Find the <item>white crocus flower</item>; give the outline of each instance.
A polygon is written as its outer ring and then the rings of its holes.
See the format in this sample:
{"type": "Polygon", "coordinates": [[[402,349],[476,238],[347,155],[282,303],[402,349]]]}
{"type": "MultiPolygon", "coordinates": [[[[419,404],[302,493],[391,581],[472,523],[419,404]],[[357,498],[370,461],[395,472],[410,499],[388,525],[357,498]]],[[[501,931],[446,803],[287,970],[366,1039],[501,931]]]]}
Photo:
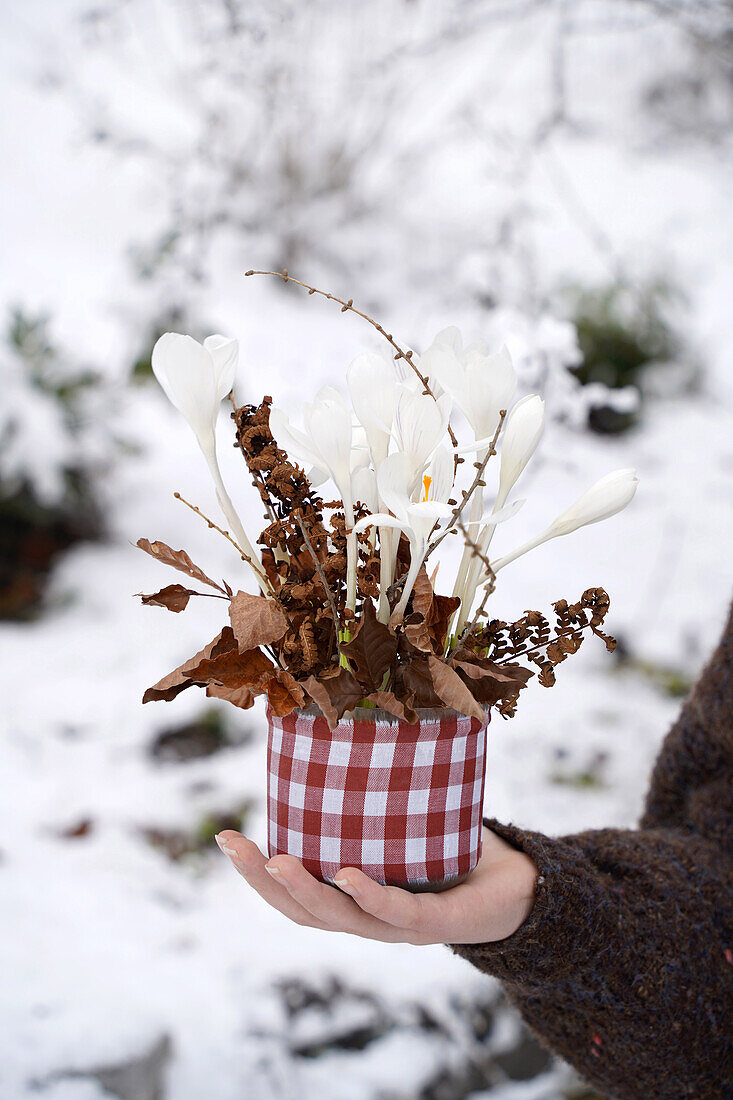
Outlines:
{"type": "Polygon", "coordinates": [[[267,594],[269,590],[259,556],[248,538],[223,482],[216,453],[215,427],[221,402],[233,389],[238,357],[238,341],[219,335],[208,336],[202,345],[190,336],[174,333],[166,333],[160,337],[153,348],[152,359],[153,372],[171,402],[185,418],[194,432],[213,479],[219,504],[228,522],[235,540],[250,560],[260,589],[267,594]]]}
{"type": "Polygon", "coordinates": [[[208,336],[203,345],[189,336],[176,333],[166,333],[157,340],[152,353],[152,367],[156,378],[171,402],[186,419],[194,432],[201,447],[208,446],[214,430],[221,400],[232,390],[237,364],[238,342],[221,336],[208,336]]]}
{"type": "Polygon", "coordinates": [[[461,335],[457,328],[451,327],[438,334],[433,342],[420,359],[420,367],[430,378],[434,378],[460,409],[473,429],[476,439],[491,438],[498,423],[500,411],[507,408],[516,387],[516,376],[508,350],[504,347],[498,352],[490,353],[484,344],[477,343],[464,347],[461,335]]]}
{"type": "MultiPolygon", "coordinates": [[[[464,347],[461,333],[454,325],[441,331],[421,358],[421,369],[438,382],[462,412],[474,432],[477,462],[483,461],[498,425],[501,411],[507,409],[516,385],[516,376],[508,350],[504,347],[496,353],[490,353],[484,344],[477,343],[464,347]]],[[[467,546],[463,553],[453,593],[462,599],[462,615],[465,608],[465,596],[475,570],[472,552],[467,546]]],[[[483,512],[483,489],[479,486],[474,492],[471,504],[470,520],[474,525],[481,519],[483,512]]]]}
{"type": "Polygon", "coordinates": [[[513,516],[519,508],[515,505],[506,506],[509,494],[534,454],[544,429],[545,413],[544,401],[537,395],[529,395],[518,402],[511,410],[506,420],[502,435],[499,486],[497,496],[491,513],[477,540],[479,551],[470,561],[464,577],[459,577],[463,588],[454,592],[461,598],[461,607],[457,619],[457,633],[461,632],[469,616],[484,567],[483,563],[485,559],[498,523],[513,516]]]}
{"type": "Polygon", "coordinates": [[[446,393],[436,400],[429,395],[412,390],[400,384],[395,410],[393,434],[398,452],[404,454],[411,463],[413,487],[417,485],[428,460],[444,438],[447,431],[452,405],[451,397],[446,393]]]}
{"type": "Polygon", "coordinates": [[[403,615],[420,569],[429,547],[431,534],[439,520],[452,516],[453,508],[446,503],[453,485],[453,458],[444,447],[436,452],[428,471],[424,476],[421,498],[417,503],[412,500],[412,487],[414,480],[414,466],[410,456],[400,452],[388,456],[380,466],[377,476],[379,496],[393,514],[379,513],[365,517],[355,525],[358,532],[372,525],[395,528],[403,531],[409,540],[411,557],[410,566],[395,614],[398,619],[403,615]]]}
{"type": "Polygon", "coordinates": [[[364,353],[352,361],[347,372],[347,380],[353,409],[359,422],[365,431],[373,466],[375,471],[387,455],[399,391],[397,377],[394,364],[390,357],[374,353],[364,353]]]}
{"type": "Polygon", "coordinates": [[[326,385],[321,388],[313,403],[304,405],[304,432],[292,427],[286,414],[275,408],[270,411],[270,426],[276,442],[293,458],[327,473],[335,483],[343,504],[347,538],[347,582],[346,607],[353,611],[356,603],[358,551],[354,526],[353,492],[352,487],[353,433],[350,409],[343,395],[333,387],[326,385]]]}
{"type": "Polygon", "coordinates": [[[523,398],[512,408],[506,420],[502,435],[499,488],[497,498],[497,507],[502,508],[508,498],[509,494],[534,454],[538,445],[544,429],[545,417],[545,403],[539,395],[533,394],[523,398]]]}
{"type": "Polygon", "coordinates": [[[270,410],[270,428],[277,443],[295,460],[306,466],[310,465],[328,475],[337,487],[345,506],[352,507],[351,479],[352,459],[352,427],[350,410],[344,398],[333,386],[322,386],[313,403],[304,405],[304,431],[293,426],[285,413],[274,407],[270,410]]]}
{"type": "Polygon", "coordinates": [[[555,520],[544,532],[509,554],[492,564],[492,569],[496,572],[536,547],[552,539],[569,534],[584,526],[590,525],[611,517],[625,508],[634,497],[639,479],[634,469],[622,469],[610,473],[601,479],[555,520]]]}

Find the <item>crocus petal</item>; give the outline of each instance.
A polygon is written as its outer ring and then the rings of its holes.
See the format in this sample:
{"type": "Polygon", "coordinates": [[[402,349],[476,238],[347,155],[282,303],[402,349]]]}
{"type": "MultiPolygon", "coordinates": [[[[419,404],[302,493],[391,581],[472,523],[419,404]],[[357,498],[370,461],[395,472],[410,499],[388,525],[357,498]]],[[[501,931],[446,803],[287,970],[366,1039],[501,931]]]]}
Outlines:
{"type": "Polygon", "coordinates": [[[471,527],[487,525],[496,526],[513,518],[526,503],[526,499],[520,499],[510,503],[495,511],[487,510],[481,519],[476,521],[471,521],[465,525],[471,527]]]}
{"type": "Polygon", "coordinates": [[[383,513],[375,513],[364,517],[355,523],[352,531],[356,534],[363,532],[372,526],[387,527],[405,530],[405,523],[393,516],[383,513]]]}
{"type": "Polygon", "coordinates": [[[153,348],[152,359],[153,372],[171,402],[187,420],[202,446],[209,445],[209,437],[213,437],[213,431],[220,401],[216,388],[214,366],[211,354],[200,344],[189,336],[175,333],[166,333],[160,337],[153,348]]]}
{"type": "Polygon", "coordinates": [[[328,481],[329,477],[328,471],[322,469],[317,466],[311,466],[306,474],[308,480],[312,488],[318,488],[326,482],[328,481]]]}
{"type": "Polygon", "coordinates": [[[449,395],[464,415],[469,416],[467,411],[470,406],[470,395],[468,387],[465,367],[459,356],[449,342],[439,344],[437,339],[420,359],[420,368],[431,380],[435,380],[443,391],[449,395]]]}
{"type": "Polygon", "coordinates": [[[367,507],[371,513],[377,513],[379,506],[379,501],[376,476],[375,471],[368,466],[362,466],[352,474],[352,493],[355,502],[359,501],[367,507]]]}
{"type": "Polygon", "coordinates": [[[516,376],[508,350],[504,346],[499,352],[488,356],[483,355],[478,349],[474,349],[467,355],[466,368],[467,388],[469,392],[468,408],[462,409],[477,436],[491,435],[495,429],[499,419],[500,410],[507,409],[516,386],[516,376]]]}
{"type": "Polygon", "coordinates": [[[323,461],[319,464],[328,468],[345,504],[351,505],[350,490],[352,432],[350,410],[344,398],[333,386],[323,386],[312,405],[306,405],[304,411],[304,421],[313,446],[323,461]]]}
{"type": "Polygon", "coordinates": [[[387,457],[380,465],[377,474],[377,482],[380,498],[386,507],[400,519],[406,520],[407,510],[410,503],[410,495],[412,484],[414,480],[414,468],[410,456],[402,452],[397,452],[387,457]]]}
{"type": "Polygon", "coordinates": [[[434,519],[448,518],[452,516],[454,511],[453,507],[445,503],[434,500],[427,500],[409,505],[408,512],[410,519],[414,517],[426,517],[434,519]]]}
{"type": "Polygon", "coordinates": [[[307,435],[290,424],[289,417],[280,408],[272,407],[270,411],[269,422],[271,432],[278,446],[287,452],[290,458],[304,465],[312,465],[322,469],[323,463],[321,457],[313,447],[312,443],[307,435]]]}
{"type": "Polygon", "coordinates": [[[529,395],[518,402],[511,410],[506,421],[502,438],[500,477],[498,499],[503,502],[528,464],[538,445],[544,428],[545,410],[544,402],[539,395],[529,395]]]}
{"type": "Polygon", "coordinates": [[[394,433],[398,450],[411,456],[416,476],[420,474],[424,465],[445,435],[450,415],[452,401],[448,393],[435,400],[429,395],[413,392],[401,386],[397,404],[394,433]]]}
{"type": "Polygon", "coordinates": [[[427,473],[429,480],[428,500],[446,502],[450,496],[454,481],[454,462],[452,454],[443,446],[439,446],[434,455],[427,473]]]}
{"type": "Polygon", "coordinates": [[[397,378],[392,360],[375,353],[364,353],[353,360],[347,371],[347,381],[352,404],[358,420],[368,433],[374,430],[382,432],[391,432],[397,397],[397,378]]]}
{"type": "Polygon", "coordinates": [[[205,338],[203,346],[210,354],[214,363],[216,382],[219,399],[223,400],[233,389],[236,373],[239,349],[238,341],[218,334],[214,334],[205,338]]]}
{"type": "Polygon", "coordinates": [[[433,346],[446,347],[453,351],[457,355],[461,354],[463,347],[463,340],[461,332],[457,326],[448,326],[439,332],[434,339],[433,346]]]}
{"type": "Polygon", "coordinates": [[[634,469],[621,469],[608,474],[596,483],[552,523],[547,532],[552,532],[551,537],[568,534],[581,527],[601,521],[616,514],[626,507],[634,497],[639,479],[634,469]]]}

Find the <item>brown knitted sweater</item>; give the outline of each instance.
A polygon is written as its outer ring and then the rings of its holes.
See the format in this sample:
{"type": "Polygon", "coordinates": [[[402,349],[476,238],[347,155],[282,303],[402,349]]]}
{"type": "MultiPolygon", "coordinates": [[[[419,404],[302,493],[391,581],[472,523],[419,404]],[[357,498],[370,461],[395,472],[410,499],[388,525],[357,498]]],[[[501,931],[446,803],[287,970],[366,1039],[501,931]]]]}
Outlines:
{"type": "Polygon", "coordinates": [[[453,946],[454,950],[484,971],[499,978],[524,1019],[543,1042],[568,1061],[602,1094],[618,1100],[729,1100],[733,1097],[733,607],[721,641],[666,739],[654,769],[643,818],[637,830],[602,829],[556,839],[487,820],[488,828],[532,857],[538,869],[535,904],[529,918],[512,936],[500,942],[453,946]]]}

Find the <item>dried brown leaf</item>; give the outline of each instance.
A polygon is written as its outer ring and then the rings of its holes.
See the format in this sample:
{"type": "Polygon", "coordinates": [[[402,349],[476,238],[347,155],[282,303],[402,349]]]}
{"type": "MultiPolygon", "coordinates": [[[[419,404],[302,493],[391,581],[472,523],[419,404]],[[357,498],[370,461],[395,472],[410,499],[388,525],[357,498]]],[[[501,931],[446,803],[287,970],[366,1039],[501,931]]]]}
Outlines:
{"type": "Polygon", "coordinates": [[[162,606],[175,613],[179,613],[185,609],[192,595],[200,595],[200,593],[186,588],[178,583],[167,586],[155,593],[146,595],[138,593],[144,605],[162,606]]]}
{"type": "Polygon", "coordinates": [[[221,699],[228,702],[241,709],[249,709],[253,706],[255,697],[253,693],[246,687],[238,687],[226,686],[214,683],[209,683],[206,688],[206,696],[221,699]]]}
{"type": "Polygon", "coordinates": [[[229,651],[236,650],[236,640],[230,627],[225,627],[223,631],[198,653],[145,691],[143,698],[143,703],[154,701],[169,701],[173,699],[181,692],[194,684],[203,682],[195,679],[192,672],[205,660],[216,658],[229,651]]]}
{"type": "Polygon", "coordinates": [[[427,622],[421,613],[413,613],[404,620],[404,632],[406,636],[415,648],[425,653],[433,653],[433,644],[427,622]]]}
{"type": "Polygon", "coordinates": [[[456,671],[438,657],[429,656],[428,663],[436,693],[445,705],[463,714],[485,721],[485,711],[456,671]]]}
{"type": "Polygon", "coordinates": [[[352,670],[366,692],[382,690],[386,677],[391,671],[397,650],[397,640],[387,625],[378,622],[372,601],[365,601],[361,620],[351,640],[341,645],[341,651],[353,666],[352,670]]]}
{"type": "Polygon", "coordinates": [[[412,707],[427,708],[440,707],[442,701],[435,691],[431,672],[426,659],[412,659],[400,669],[400,678],[401,684],[412,707]]]}
{"type": "Polygon", "coordinates": [[[374,703],[376,707],[382,708],[395,716],[399,719],[407,722],[412,725],[418,721],[418,717],[412,708],[409,703],[405,703],[398,699],[393,692],[384,691],[370,693],[365,699],[369,702],[374,703]]]}
{"type": "Polygon", "coordinates": [[[442,653],[445,646],[446,636],[449,623],[454,613],[460,606],[460,598],[444,596],[435,594],[428,623],[430,633],[436,653],[442,653]]]}
{"type": "Polygon", "coordinates": [[[191,670],[190,676],[195,682],[207,684],[211,682],[234,688],[244,687],[256,694],[262,693],[268,675],[274,671],[275,667],[270,659],[257,647],[244,653],[236,649],[203,660],[191,670]]]}
{"type": "Polygon", "coordinates": [[[363,697],[363,689],[350,671],[342,667],[326,671],[320,677],[310,676],[300,684],[317,705],[328,722],[329,727],[332,731],[345,712],[353,709],[363,697]]]}
{"type": "Polygon", "coordinates": [[[209,586],[225,594],[225,589],[206,575],[199,567],[194,564],[186,552],[182,550],[174,550],[164,543],[159,541],[151,542],[146,539],[142,538],[137,541],[137,546],[163,564],[168,565],[209,586]]]}
{"type": "Polygon", "coordinates": [[[433,601],[434,595],[433,587],[424,566],[422,566],[415,581],[411,597],[412,608],[413,612],[421,615],[424,620],[428,618],[433,601]]]}
{"type": "Polygon", "coordinates": [[[451,665],[467,685],[478,702],[484,706],[490,706],[515,694],[524,687],[532,675],[532,671],[516,665],[497,666],[487,661],[480,663],[469,661],[453,659],[451,665]]]}
{"type": "Polygon", "coordinates": [[[273,601],[261,595],[255,595],[239,590],[230,603],[229,616],[240,651],[244,653],[259,646],[275,643],[283,637],[287,629],[288,622],[280,607],[273,601]]]}
{"type": "Polygon", "coordinates": [[[290,673],[282,669],[277,669],[265,679],[263,686],[264,690],[267,694],[270,707],[276,716],[282,717],[290,713],[295,709],[303,706],[305,702],[305,695],[302,688],[290,673]]]}

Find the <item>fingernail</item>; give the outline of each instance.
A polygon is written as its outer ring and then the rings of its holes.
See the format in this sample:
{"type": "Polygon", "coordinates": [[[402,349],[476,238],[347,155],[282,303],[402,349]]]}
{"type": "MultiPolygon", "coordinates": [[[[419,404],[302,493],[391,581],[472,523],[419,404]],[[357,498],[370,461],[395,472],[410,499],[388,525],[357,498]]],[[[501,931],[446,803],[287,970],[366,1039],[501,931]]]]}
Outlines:
{"type": "Polygon", "coordinates": [[[236,851],[226,845],[226,841],[218,834],[215,835],[215,840],[221,851],[230,858],[235,860],[238,858],[236,851]]]}
{"type": "Polygon", "coordinates": [[[335,878],[333,881],[335,886],[346,890],[350,893],[355,895],[358,892],[351,882],[345,878],[335,878]]]}
{"type": "Polygon", "coordinates": [[[279,867],[270,864],[266,864],[265,868],[268,873],[273,876],[281,876],[281,871],[279,867]]]}

